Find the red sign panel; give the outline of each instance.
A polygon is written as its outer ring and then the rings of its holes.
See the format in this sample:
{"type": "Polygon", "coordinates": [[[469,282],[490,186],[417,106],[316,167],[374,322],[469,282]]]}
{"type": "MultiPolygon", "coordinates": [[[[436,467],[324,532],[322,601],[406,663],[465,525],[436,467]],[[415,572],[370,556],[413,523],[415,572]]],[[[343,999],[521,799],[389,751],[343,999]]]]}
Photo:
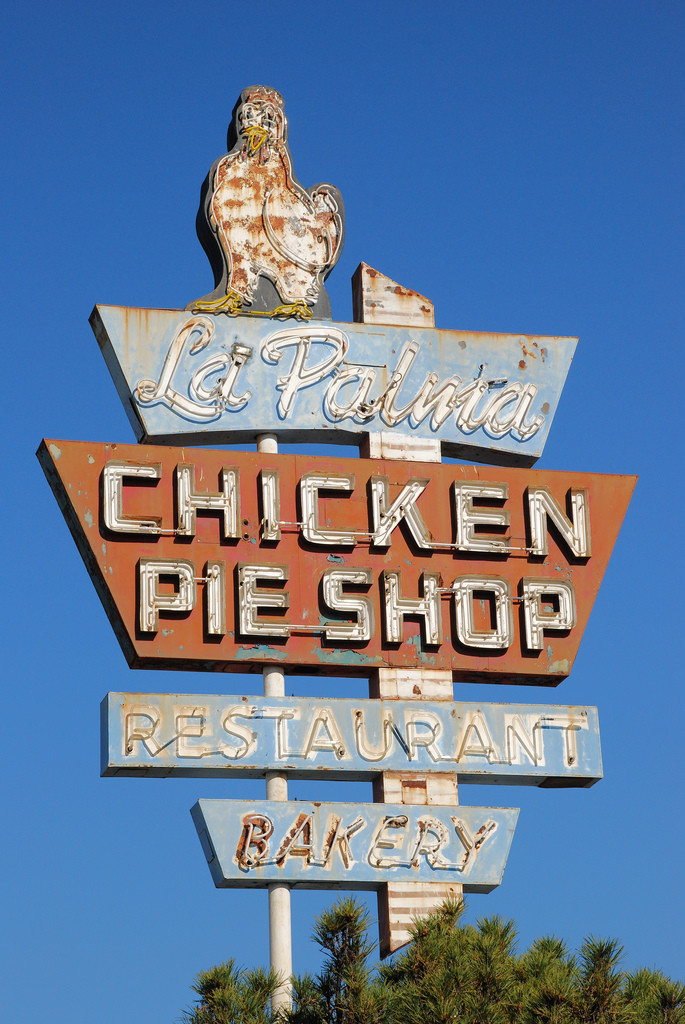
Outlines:
{"type": "Polygon", "coordinates": [[[366,674],[379,667],[449,669],[457,679],[555,685],[569,673],[635,483],[636,477],[461,466],[56,441],[45,441],[37,453],[131,667],[250,671],[269,663],[328,674],[366,674]]]}

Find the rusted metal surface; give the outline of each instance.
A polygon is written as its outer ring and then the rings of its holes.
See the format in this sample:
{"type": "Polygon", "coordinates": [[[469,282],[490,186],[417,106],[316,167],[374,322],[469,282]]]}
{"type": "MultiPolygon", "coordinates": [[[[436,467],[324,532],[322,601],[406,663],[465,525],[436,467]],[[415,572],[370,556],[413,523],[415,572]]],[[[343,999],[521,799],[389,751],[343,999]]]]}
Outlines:
{"type": "Polygon", "coordinates": [[[101,773],[106,776],[254,778],[274,771],[287,773],[291,778],[369,780],[383,773],[386,787],[391,777],[397,786],[388,802],[418,802],[411,792],[402,793],[402,772],[413,771],[406,784],[410,789],[416,779],[426,796],[425,803],[438,802],[436,795],[445,773],[454,773],[448,803],[455,804],[457,776],[464,783],[578,787],[589,787],[602,776],[597,709],[590,707],[482,703],[426,700],[366,700],[247,696],[236,698],[206,694],[109,693],[101,705],[101,773]]]}
{"type": "Polygon", "coordinates": [[[399,284],[363,262],[358,267],[352,278],[353,318],[355,322],[364,323],[386,324],[407,327],[434,327],[435,323],[433,303],[423,295],[399,284]]]}
{"type": "Polygon", "coordinates": [[[439,441],[423,438],[395,436],[392,432],[383,431],[379,432],[370,432],[360,444],[360,454],[363,458],[376,459],[385,459],[399,461],[428,462],[437,463],[441,462],[441,445],[439,441]]]}
{"type": "MultiPolygon", "coordinates": [[[[404,287],[362,262],[352,276],[353,318],[355,322],[370,324],[393,324],[401,326],[431,327],[435,325],[433,304],[425,296],[404,287]]],[[[410,436],[406,431],[375,430],[368,433],[360,445],[360,455],[365,458],[429,462],[439,463],[441,459],[441,442],[434,438],[410,436]]]]}
{"type": "Polygon", "coordinates": [[[457,679],[527,682],[552,686],[568,676],[636,479],[632,477],[338,459],[332,473],[330,460],[311,457],[45,441],[38,455],[131,667],[256,670],[268,663],[332,674],[367,674],[376,667],[449,669],[457,679]]]}
{"type": "Polygon", "coordinates": [[[295,887],[372,890],[389,883],[442,881],[462,884],[465,892],[488,892],[501,882],[518,815],[518,809],[458,807],[415,808],[402,805],[254,801],[201,800],[190,810],[216,887],[263,887],[275,881],[287,882],[295,887]]]}
{"type": "Polygon", "coordinates": [[[442,330],[424,326],[407,327],[318,321],[306,324],[283,324],[274,320],[110,306],[96,306],[90,321],[138,440],[173,444],[225,444],[254,441],[260,433],[274,433],[283,441],[359,444],[368,432],[398,435],[400,444],[422,442],[451,455],[497,464],[530,465],[541,455],[575,349],[576,339],[442,330]]]}
{"type": "Polygon", "coordinates": [[[341,193],[332,185],[320,184],[305,190],[294,176],[283,98],[276,90],[259,85],[243,90],[235,107],[228,135],[229,152],[214,163],[203,187],[197,225],[199,237],[214,270],[216,290],[189,305],[194,311],[235,313],[240,310],[271,311],[286,304],[279,312],[321,317],[330,316],[330,305],[322,284],[341,255],[344,235],[344,211],[341,193]]]}

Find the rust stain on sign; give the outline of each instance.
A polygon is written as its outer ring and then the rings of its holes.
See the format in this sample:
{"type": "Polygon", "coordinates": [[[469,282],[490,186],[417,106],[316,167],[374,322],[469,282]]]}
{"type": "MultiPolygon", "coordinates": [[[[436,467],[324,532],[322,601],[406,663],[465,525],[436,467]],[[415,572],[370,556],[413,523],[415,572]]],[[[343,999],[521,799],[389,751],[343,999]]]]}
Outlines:
{"type": "Polygon", "coordinates": [[[449,669],[456,679],[558,684],[569,673],[635,483],[635,477],[446,465],[325,458],[57,441],[42,443],[38,455],[131,667],[256,671],[269,663],[329,674],[366,675],[375,667],[449,669]]]}

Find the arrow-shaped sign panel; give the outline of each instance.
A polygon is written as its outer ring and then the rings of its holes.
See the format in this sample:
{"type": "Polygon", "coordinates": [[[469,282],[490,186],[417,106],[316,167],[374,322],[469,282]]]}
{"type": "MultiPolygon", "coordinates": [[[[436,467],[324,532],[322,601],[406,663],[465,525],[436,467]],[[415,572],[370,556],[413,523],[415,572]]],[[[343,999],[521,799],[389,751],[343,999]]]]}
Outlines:
{"type": "Polygon", "coordinates": [[[518,809],[458,807],[415,807],[406,805],[208,800],[201,800],[190,810],[216,887],[263,887],[273,882],[285,882],[296,887],[308,888],[377,889],[390,882],[434,882],[462,884],[465,892],[489,892],[501,882],[517,819],[518,809]]]}
{"type": "Polygon", "coordinates": [[[349,459],[328,460],[314,457],[52,441],[42,443],[38,455],[131,667],[256,670],[269,663],[328,674],[363,675],[378,667],[451,670],[456,679],[510,681],[554,685],[569,673],[636,480],[632,477],[349,459]]]}
{"type": "Polygon", "coordinates": [[[101,703],[102,776],[263,778],[266,771],[287,772],[290,778],[370,780],[382,772],[456,772],[460,783],[522,784],[549,787],[588,787],[602,777],[597,709],[589,707],[427,701],[244,697],[239,699],[216,695],[111,693],[101,703]]]}
{"type": "Polygon", "coordinates": [[[328,443],[359,443],[361,434],[380,431],[441,442],[444,454],[504,465],[532,465],[541,455],[576,346],[576,338],[497,334],[319,321],[289,325],[260,317],[193,314],[186,311],[97,306],[90,317],[92,326],[138,440],[156,443],[225,444],[254,441],[258,433],[275,432],[285,441],[328,443]]]}

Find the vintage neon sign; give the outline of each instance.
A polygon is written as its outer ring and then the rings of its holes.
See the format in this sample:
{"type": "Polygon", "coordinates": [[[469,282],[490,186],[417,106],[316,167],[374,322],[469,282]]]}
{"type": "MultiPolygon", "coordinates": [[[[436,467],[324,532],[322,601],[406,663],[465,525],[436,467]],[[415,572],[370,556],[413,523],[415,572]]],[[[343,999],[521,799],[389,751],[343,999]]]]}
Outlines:
{"type": "Polygon", "coordinates": [[[239,668],[273,662],[341,674],[366,673],[376,667],[427,667],[452,670],[456,678],[490,678],[553,684],[568,675],[635,480],[631,477],[410,464],[338,459],[333,472],[327,459],[217,452],[98,444],[45,442],[39,454],[131,666],[239,668]]]}
{"type": "Polygon", "coordinates": [[[262,887],[274,881],[287,882],[296,887],[319,888],[377,889],[391,881],[453,881],[463,885],[466,892],[488,892],[501,882],[518,815],[518,809],[460,807],[450,808],[425,808],[389,804],[287,803],[221,800],[200,800],[191,811],[216,887],[262,887]]]}
{"type": "Polygon", "coordinates": [[[441,441],[446,452],[504,464],[530,465],[541,454],[575,348],[576,339],[502,335],[318,321],[285,327],[271,321],[192,314],[182,311],[142,310],[97,305],[90,320],[139,440],[168,443],[253,440],[258,432],[275,431],[285,440],[311,440],[313,430],[319,442],[358,441],[363,432],[382,430],[441,441]]]}
{"type": "Polygon", "coordinates": [[[460,782],[587,787],[603,776],[596,708],[541,705],[511,705],[419,700],[374,700],[243,697],[237,700],[214,695],[109,693],[101,704],[101,774],[146,777],[186,776],[249,778],[263,776],[266,771],[287,771],[291,778],[335,778],[366,781],[385,771],[456,772],[460,782]]]}
{"type": "MultiPolygon", "coordinates": [[[[342,460],[333,469],[325,460],[54,442],[42,443],[38,455],[130,665],[227,670],[287,664],[297,671],[376,674],[371,689],[398,699],[357,702],[285,698],[282,673],[265,672],[265,698],[110,693],[102,705],[102,774],[254,777],[268,772],[267,791],[281,802],[200,801],[191,811],[216,886],[344,887],[381,890],[381,950],[396,949],[408,936],[401,924],[408,889],[421,892],[417,910],[462,891],[488,891],[500,882],[519,811],[434,805],[456,800],[456,781],[585,786],[602,777],[596,709],[453,704],[450,677],[554,684],[568,674],[632,490],[635,478],[543,474],[342,460]],[[420,770],[427,806],[287,803],[283,777],[319,778],[373,778],[375,798],[404,798],[404,781],[420,770]],[[402,700],[416,675],[440,701],[402,700]]],[[[234,111],[226,155],[213,164],[203,188],[198,231],[215,273],[215,289],[180,312],[96,307],[90,320],[139,441],[174,443],[253,441],[263,433],[294,441],[363,441],[372,454],[451,454],[507,466],[531,466],[542,452],[576,340],[433,330],[432,305],[420,297],[409,327],[333,324],[323,282],[340,255],[344,234],[343,198],[332,184],[303,189],[293,175],[282,96],[260,85],[243,91],[234,111]]],[[[354,316],[382,319],[372,295],[408,293],[387,279],[365,290],[365,267],[358,268],[354,316]]],[[[281,891],[270,906],[272,933],[290,930],[281,891]]],[[[272,968],[287,979],[291,964],[272,945],[272,968]]],[[[285,990],[273,997],[272,1009],[289,1003],[285,990]]]]}

